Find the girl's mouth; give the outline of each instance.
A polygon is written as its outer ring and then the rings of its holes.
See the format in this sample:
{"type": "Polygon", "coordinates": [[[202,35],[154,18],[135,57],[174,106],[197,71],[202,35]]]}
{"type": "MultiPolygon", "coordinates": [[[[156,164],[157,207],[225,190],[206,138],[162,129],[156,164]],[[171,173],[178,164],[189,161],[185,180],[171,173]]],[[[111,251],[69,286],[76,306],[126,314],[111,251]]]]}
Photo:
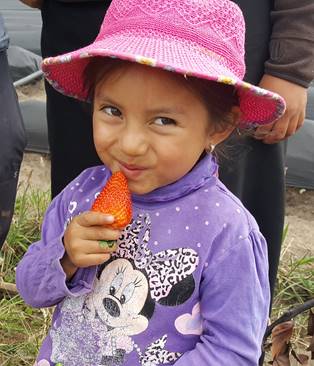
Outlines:
{"type": "Polygon", "coordinates": [[[122,172],[126,177],[128,179],[135,179],[139,177],[146,169],[146,168],[139,166],[131,164],[127,164],[120,162],[119,161],[120,168],[122,172]]]}

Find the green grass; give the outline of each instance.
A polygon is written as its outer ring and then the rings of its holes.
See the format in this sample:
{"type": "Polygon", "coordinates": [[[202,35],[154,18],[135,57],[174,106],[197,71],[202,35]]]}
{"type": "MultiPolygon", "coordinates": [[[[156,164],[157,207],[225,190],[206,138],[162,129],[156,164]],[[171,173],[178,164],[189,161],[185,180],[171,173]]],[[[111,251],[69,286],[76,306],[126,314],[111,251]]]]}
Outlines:
{"type": "Polygon", "coordinates": [[[12,298],[3,298],[0,302],[0,365],[12,366],[33,365],[35,357],[38,351],[43,338],[46,334],[50,323],[51,314],[48,309],[40,309],[42,310],[33,309],[25,305],[23,301],[18,295],[12,298]]]}
{"type": "MultiPolygon", "coordinates": [[[[284,243],[278,273],[277,286],[272,309],[272,321],[278,318],[289,309],[308,300],[313,299],[314,295],[314,257],[312,252],[300,258],[294,255],[288,253],[289,246],[285,241],[284,243]]],[[[299,315],[294,319],[295,323],[294,333],[292,338],[292,342],[297,348],[306,349],[309,344],[308,338],[306,338],[308,322],[308,312],[299,315]]]]}
{"type": "Polygon", "coordinates": [[[287,236],[288,226],[286,226],[283,235],[283,247],[281,253],[280,264],[278,272],[277,285],[273,308],[273,312],[275,316],[280,315],[280,309],[295,305],[311,299],[314,295],[314,259],[313,252],[301,257],[296,256],[295,254],[291,254],[292,250],[289,253],[291,243],[287,243],[286,236],[287,236]]]}
{"type": "MultiPolygon", "coordinates": [[[[32,365],[41,343],[49,328],[52,309],[33,309],[24,304],[20,297],[17,295],[13,297],[6,296],[0,299],[0,366],[27,366],[32,365]]],[[[7,240],[0,255],[0,278],[7,282],[14,283],[16,265],[31,243],[39,239],[40,235],[40,229],[43,215],[49,202],[49,196],[48,192],[32,191],[26,189],[17,199],[16,203],[15,214],[7,240]]],[[[294,257],[288,253],[289,246],[285,243],[278,275],[278,284],[273,306],[272,319],[276,319],[288,309],[313,297],[314,291],[314,257],[309,255],[301,258],[294,257]]],[[[305,314],[297,317],[293,341],[305,349],[305,331],[307,318],[305,314]]]]}
{"type": "Polygon", "coordinates": [[[49,196],[48,192],[32,191],[25,189],[21,195],[16,199],[15,212],[7,238],[2,250],[0,266],[0,274],[4,281],[14,283],[15,273],[15,268],[20,259],[27,249],[30,244],[39,239],[40,235],[40,229],[43,216],[49,202],[49,196]]]}
{"type": "MultiPolygon", "coordinates": [[[[37,310],[26,306],[20,297],[16,296],[12,298],[5,296],[0,301],[0,366],[14,366],[33,365],[34,360],[42,340],[46,333],[50,322],[50,311],[46,309],[37,310]]],[[[16,199],[15,213],[7,239],[0,254],[0,279],[6,282],[15,283],[15,268],[20,259],[31,243],[39,239],[40,235],[40,229],[43,215],[49,202],[49,194],[46,192],[34,191],[27,189],[16,199]]]]}

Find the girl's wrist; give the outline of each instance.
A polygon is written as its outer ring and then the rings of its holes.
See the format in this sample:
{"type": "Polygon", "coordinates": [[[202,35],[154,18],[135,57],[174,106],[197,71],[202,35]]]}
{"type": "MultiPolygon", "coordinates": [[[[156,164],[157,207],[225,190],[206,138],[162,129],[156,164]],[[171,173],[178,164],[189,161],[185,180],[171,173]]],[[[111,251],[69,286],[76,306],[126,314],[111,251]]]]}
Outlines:
{"type": "Polygon", "coordinates": [[[61,258],[60,263],[66,275],[66,279],[69,280],[73,277],[76,272],[78,268],[78,267],[73,264],[70,259],[67,253],[65,252],[64,256],[61,258]]]}

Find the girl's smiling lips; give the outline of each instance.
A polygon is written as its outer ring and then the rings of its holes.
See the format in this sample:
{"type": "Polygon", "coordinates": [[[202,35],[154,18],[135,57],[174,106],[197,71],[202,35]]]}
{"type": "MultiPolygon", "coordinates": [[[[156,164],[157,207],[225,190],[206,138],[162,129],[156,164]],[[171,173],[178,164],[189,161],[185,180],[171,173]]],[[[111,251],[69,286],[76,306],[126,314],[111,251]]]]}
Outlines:
{"type": "Polygon", "coordinates": [[[132,164],[127,164],[119,161],[120,168],[121,170],[128,179],[136,179],[141,173],[147,169],[147,168],[132,164]]]}

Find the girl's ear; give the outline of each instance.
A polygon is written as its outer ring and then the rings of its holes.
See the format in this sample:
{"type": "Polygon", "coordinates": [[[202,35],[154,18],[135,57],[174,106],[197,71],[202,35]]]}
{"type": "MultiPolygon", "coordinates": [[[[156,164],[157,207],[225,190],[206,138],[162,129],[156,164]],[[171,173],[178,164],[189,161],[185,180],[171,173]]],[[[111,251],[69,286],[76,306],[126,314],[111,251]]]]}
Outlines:
{"type": "Polygon", "coordinates": [[[238,125],[240,120],[241,114],[241,112],[239,106],[233,106],[230,112],[230,122],[225,129],[224,129],[220,131],[216,131],[208,136],[208,146],[212,144],[213,145],[217,145],[229,137],[229,136],[234,130],[238,125]]]}
{"type": "Polygon", "coordinates": [[[239,123],[241,116],[241,111],[239,106],[233,106],[231,109],[232,120],[232,124],[236,127],[240,124],[239,123]]]}

